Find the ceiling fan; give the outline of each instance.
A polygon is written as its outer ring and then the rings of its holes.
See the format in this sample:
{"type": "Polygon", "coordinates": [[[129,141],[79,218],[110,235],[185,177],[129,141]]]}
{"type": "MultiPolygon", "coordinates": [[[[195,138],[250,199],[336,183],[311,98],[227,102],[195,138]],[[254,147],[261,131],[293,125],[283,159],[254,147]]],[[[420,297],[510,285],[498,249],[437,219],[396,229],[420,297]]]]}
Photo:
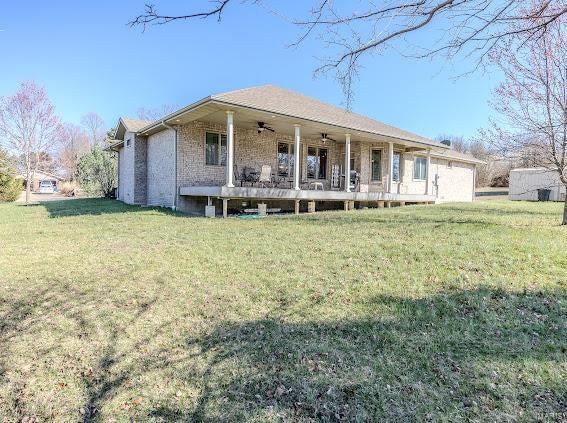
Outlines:
{"type": "Polygon", "coordinates": [[[328,141],[336,141],[332,138],[328,137],[328,134],[326,133],[321,133],[321,140],[324,144],[325,143],[328,141]]]}
{"type": "Polygon", "coordinates": [[[257,127],[258,133],[262,133],[265,130],[272,131],[270,132],[274,132],[276,131],[272,128],[268,126],[266,126],[264,122],[259,121],[258,123],[257,121],[257,127]]]}

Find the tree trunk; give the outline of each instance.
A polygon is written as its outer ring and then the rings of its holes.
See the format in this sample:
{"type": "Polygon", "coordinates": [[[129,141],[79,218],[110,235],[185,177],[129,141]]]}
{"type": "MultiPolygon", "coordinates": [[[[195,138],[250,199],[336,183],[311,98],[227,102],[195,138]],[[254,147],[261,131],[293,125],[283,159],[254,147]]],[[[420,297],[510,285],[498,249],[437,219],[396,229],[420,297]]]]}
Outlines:
{"type": "Polygon", "coordinates": [[[25,202],[27,206],[29,202],[30,192],[30,184],[34,182],[30,181],[30,175],[29,168],[26,173],[26,189],[25,202]]]}
{"type": "Polygon", "coordinates": [[[562,225],[567,225],[567,193],[566,193],[564,205],[563,217],[562,221],[562,225]]]}

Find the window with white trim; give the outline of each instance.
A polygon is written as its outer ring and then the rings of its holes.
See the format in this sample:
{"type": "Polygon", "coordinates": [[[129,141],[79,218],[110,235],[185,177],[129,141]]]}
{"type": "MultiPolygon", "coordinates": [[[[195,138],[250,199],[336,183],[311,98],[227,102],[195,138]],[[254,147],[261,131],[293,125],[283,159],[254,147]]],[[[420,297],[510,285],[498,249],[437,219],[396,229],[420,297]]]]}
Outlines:
{"type": "Polygon", "coordinates": [[[382,150],[378,149],[371,149],[371,181],[381,181],[382,177],[381,164],[382,150]]]}
{"type": "Polygon", "coordinates": [[[227,149],[227,139],[225,134],[206,132],[205,149],[205,153],[206,165],[226,165],[227,149]]]}
{"type": "Polygon", "coordinates": [[[426,180],[427,174],[427,159],[424,157],[414,157],[414,171],[413,178],[416,180],[426,180]]]}

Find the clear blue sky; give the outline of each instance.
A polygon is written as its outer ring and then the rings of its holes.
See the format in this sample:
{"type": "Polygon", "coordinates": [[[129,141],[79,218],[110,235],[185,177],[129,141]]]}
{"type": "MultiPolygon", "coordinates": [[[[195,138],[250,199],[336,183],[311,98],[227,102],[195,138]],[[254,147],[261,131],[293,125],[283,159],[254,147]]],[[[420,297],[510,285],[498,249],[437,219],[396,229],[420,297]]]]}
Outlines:
{"type": "MultiPolygon", "coordinates": [[[[296,28],[282,19],[254,6],[241,6],[239,2],[227,11],[220,25],[216,20],[183,22],[151,27],[143,34],[140,28],[129,28],[126,23],[144,9],[144,0],[54,1],[21,1],[4,3],[0,17],[0,96],[14,92],[21,81],[34,80],[45,87],[63,121],[79,123],[81,116],[90,111],[99,112],[110,128],[121,114],[135,117],[138,107],[154,108],[166,104],[186,105],[211,93],[269,83],[283,86],[337,105],[344,103],[341,88],[332,77],[313,79],[312,72],[323,54],[322,46],[313,39],[298,50],[285,47],[297,36],[296,28]]],[[[490,112],[487,102],[497,79],[481,73],[453,80],[472,67],[471,62],[420,61],[404,58],[394,52],[384,56],[375,56],[365,59],[352,110],[431,138],[443,133],[469,136],[486,123],[490,112]]],[[[153,0],[161,12],[183,12],[193,2],[153,0]]],[[[295,9],[307,7],[300,2],[290,2],[295,9]]]]}

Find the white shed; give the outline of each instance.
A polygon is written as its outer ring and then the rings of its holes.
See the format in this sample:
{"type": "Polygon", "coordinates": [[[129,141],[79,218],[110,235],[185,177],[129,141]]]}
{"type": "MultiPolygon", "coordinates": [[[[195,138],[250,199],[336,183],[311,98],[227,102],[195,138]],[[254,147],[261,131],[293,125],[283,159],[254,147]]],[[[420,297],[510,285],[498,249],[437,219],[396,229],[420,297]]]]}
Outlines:
{"type": "Polygon", "coordinates": [[[544,168],[518,168],[510,171],[509,182],[509,200],[538,201],[538,190],[545,189],[550,190],[549,200],[554,201],[565,201],[566,190],[565,186],[560,182],[558,172],[544,168]]]}

